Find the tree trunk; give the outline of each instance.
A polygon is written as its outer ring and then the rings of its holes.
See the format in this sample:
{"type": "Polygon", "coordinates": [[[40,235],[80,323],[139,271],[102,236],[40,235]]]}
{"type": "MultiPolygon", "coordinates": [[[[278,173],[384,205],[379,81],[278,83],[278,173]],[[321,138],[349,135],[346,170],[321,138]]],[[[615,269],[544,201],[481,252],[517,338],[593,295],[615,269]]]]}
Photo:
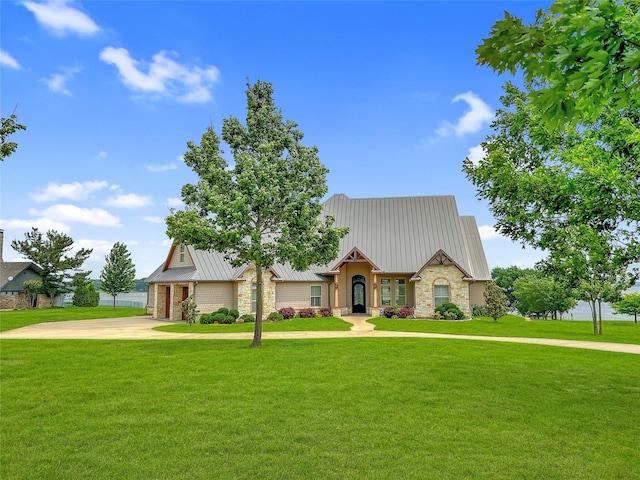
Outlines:
{"type": "Polygon", "coordinates": [[[117,308],[116,307],[116,295],[112,295],[113,299],[113,309],[117,308]]]}
{"type": "Polygon", "coordinates": [[[262,327],[263,305],[263,289],[262,266],[257,264],[256,265],[256,316],[254,330],[254,335],[251,347],[257,347],[261,346],[262,327]]]}
{"type": "Polygon", "coordinates": [[[593,330],[594,336],[598,334],[597,318],[596,305],[596,301],[592,299],[589,302],[590,310],[591,308],[592,318],[593,330]]]}
{"type": "Polygon", "coordinates": [[[598,301],[598,310],[599,322],[599,326],[598,335],[602,335],[602,301],[600,298],[598,301]]]}

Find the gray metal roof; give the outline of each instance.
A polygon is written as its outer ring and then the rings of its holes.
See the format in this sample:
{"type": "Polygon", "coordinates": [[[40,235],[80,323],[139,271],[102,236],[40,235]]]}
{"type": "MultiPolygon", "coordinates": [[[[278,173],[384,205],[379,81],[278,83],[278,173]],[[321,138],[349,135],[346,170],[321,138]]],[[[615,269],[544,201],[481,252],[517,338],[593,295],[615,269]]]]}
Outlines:
{"type": "Polygon", "coordinates": [[[352,199],[339,193],[328,199],[324,206],[324,214],[334,214],[337,226],[350,226],[350,232],[341,242],[339,255],[332,267],[337,267],[341,260],[352,250],[356,248],[382,271],[400,273],[416,273],[437,251],[442,250],[468,272],[472,271],[466,245],[461,221],[457,208],[454,196],[432,196],[352,199]]]}
{"type": "MultiPolygon", "coordinates": [[[[334,262],[326,266],[315,266],[304,272],[297,272],[288,265],[276,264],[273,269],[279,279],[286,281],[326,281],[321,275],[337,268],[346,256],[356,250],[370,261],[376,269],[390,273],[417,273],[439,251],[443,252],[472,277],[479,280],[491,279],[476,223],[473,216],[459,216],[454,196],[432,196],[352,199],[340,193],[329,198],[324,205],[324,213],[335,215],[335,226],[350,226],[349,234],[341,240],[339,253],[334,262]]],[[[195,267],[181,267],[164,270],[164,264],[147,278],[146,283],[178,281],[235,281],[242,277],[245,267],[233,268],[220,253],[197,250],[189,245],[188,249],[195,267]]]]}

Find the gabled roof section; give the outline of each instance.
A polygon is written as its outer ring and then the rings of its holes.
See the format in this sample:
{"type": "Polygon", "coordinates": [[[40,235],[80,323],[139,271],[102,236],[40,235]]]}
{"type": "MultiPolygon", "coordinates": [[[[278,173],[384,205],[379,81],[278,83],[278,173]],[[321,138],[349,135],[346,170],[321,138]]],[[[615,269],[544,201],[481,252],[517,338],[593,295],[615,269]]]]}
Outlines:
{"type": "Polygon", "coordinates": [[[456,262],[451,256],[447,254],[444,250],[441,249],[433,255],[417,272],[417,276],[425,267],[432,265],[452,265],[456,267],[466,278],[472,278],[472,275],[456,262]]]}
{"type": "MultiPolygon", "coordinates": [[[[26,261],[22,262],[4,262],[0,263],[0,289],[4,288],[9,283],[15,279],[18,275],[26,270],[32,270],[38,274],[42,274],[42,268],[30,261],[26,261]],[[13,280],[9,281],[10,276],[13,280]]],[[[21,287],[21,282],[19,286],[21,287]]]]}
{"type": "Polygon", "coordinates": [[[415,274],[440,250],[446,251],[448,256],[465,272],[471,272],[470,261],[461,221],[454,196],[430,196],[351,199],[345,195],[339,194],[331,197],[324,203],[324,213],[335,215],[335,226],[350,226],[350,232],[341,240],[338,258],[342,259],[355,248],[363,252],[367,252],[367,256],[381,271],[390,272],[415,274]]]}
{"type": "Polygon", "coordinates": [[[475,280],[491,280],[491,275],[486,258],[475,217],[471,216],[462,216],[460,217],[469,259],[470,259],[471,274],[475,280]]]}
{"type": "Polygon", "coordinates": [[[366,262],[370,264],[375,270],[379,270],[378,269],[377,265],[373,262],[363,253],[358,248],[354,247],[345,256],[341,257],[338,261],[333,264],[332,271],[337,269],[341,267],[344,263],[359,262],[366,262]]]}

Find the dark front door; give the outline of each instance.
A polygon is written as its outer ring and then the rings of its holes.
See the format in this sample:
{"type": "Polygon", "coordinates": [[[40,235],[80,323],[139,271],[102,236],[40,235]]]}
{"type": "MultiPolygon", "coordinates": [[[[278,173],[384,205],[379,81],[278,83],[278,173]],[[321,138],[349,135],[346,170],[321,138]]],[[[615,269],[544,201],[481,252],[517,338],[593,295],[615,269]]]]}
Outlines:
{"type": "Polygon", "coordinates": [[[361,275],[357,275],[352,278],[352,313],[366,313],[366,300],[365,277],[361,275]]]}
{"type": "MultiPolygon", "coordinates": [[[[188,297],[189,293],[189,288],[185,286],[183,286],[182,289],[182,301],[183,301],[188,297]]],[[[185,317],[184,310],[182,310],[182,314],[181,319],[185,321],[185,317]]]]}
{"type": "Polygon", "coordinates": [[[170,316],[170,306],[171,292],[171,288],[167,285],[165,292],[165,318],[169,318],[170,316]]]}

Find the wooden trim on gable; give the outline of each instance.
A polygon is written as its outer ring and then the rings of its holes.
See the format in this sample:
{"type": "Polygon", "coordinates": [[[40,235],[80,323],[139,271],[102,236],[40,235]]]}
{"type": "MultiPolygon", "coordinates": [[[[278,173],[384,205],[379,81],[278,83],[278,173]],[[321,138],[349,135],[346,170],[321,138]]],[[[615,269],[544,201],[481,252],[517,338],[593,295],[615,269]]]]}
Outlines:
{"type": "Polygon", "coordinates": [[[169,267],[170,262],[172,258],[176,248],[179,244],[173,243],[170,249],[167,257],[164,264],[162,271],[166,271],[169,267]]]}
{"type": "Polygon", "coordinates": [[[444,265],[447,260],[454,266],[464,275],[464,279],[472,279],[473,277],[463,268],[449,255],[442,249],[440,249],[420,268],[412,278],[420,279],[419,273],[424,270],[427,266],[434,265],[444,265]]]}
{"type": "Polygon", "coordinates": [[[361,251],[356,247],[355,247],[350,251],[340,260],[331,269],[329,273],[332,273],[339,270],[344,263],[365,262],[369,263],[373,267],[372,270],[380,271],[379,267],[372,261],[361,251]]]}

